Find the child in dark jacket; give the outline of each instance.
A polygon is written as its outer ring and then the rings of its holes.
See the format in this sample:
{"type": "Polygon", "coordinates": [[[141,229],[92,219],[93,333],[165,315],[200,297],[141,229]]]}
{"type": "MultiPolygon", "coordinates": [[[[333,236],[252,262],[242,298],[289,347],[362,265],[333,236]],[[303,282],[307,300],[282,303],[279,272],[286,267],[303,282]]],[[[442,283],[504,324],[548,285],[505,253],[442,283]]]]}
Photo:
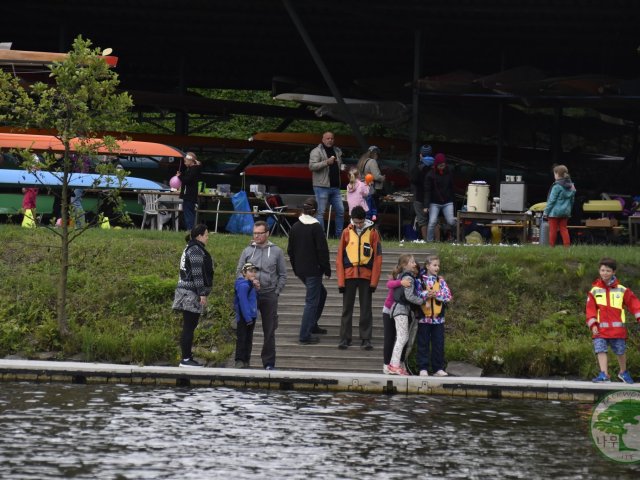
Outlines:
{"type": "Polygon", "coordinates": [[[396,331],[395,322],[391,315],[391,311],[394,301],[394,290],[398,287],[409,287],[413,285],[413,281],[409,276],[402,279],[397,279],[390,276],[386,284],[388,290],[388,294],[384,303],[382,312],[384,341],[383,344],[383,374],[390,374],[388,369],[396,339],[396,331]]]}
{"type": "Polygon", "coordinates": [[[241,270],[243,277],[236,280],[235,284],[234,307],[236,313],[237,333],[235,363],[235,368],[249,368],[253,339],[253,335],[257,313],[257,292],[254,286],[254,281],[259,268],[251,263],[245,263],[241,270]]]}

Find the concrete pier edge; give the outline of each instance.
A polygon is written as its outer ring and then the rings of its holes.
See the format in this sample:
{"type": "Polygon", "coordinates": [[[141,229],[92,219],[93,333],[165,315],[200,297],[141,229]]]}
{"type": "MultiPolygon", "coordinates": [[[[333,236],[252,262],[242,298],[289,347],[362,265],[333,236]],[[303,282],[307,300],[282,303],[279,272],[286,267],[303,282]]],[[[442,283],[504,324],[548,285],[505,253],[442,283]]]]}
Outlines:
{"type": "Polygon", "coordinates": [[[482,398],[563,401],[594,403],[610,392],[625,390],[640,390],[640,385],[617,382],[599,384],[583,381],[480,377],[440,377],[400,376],[379,374],[309,371],[214,368],[187,368],[72,362],[17,360],[0,360],[0,382],[27,382],[91,384],[121,384],[155,386],[255,388],[274,390],[303,390],[323,392],[352,392],[376,394],[435,395],[482,398]]]}

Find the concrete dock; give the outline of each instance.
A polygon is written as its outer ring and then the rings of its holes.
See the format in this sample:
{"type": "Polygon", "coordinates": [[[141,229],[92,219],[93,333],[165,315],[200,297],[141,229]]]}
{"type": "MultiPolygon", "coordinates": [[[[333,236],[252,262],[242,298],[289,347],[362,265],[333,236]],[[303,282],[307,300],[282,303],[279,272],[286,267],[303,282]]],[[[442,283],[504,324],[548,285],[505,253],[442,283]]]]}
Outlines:
{"type": "Polygon", "coordinates": [[[386,375],[382,374],[283,370],[268,371],[256,369],[210,368],[190,368],[71,362],[16,360],[0,360],[0,382],[50,382],[84,384],[124,384],[150,386],[254,388],[276,390],[306,390],[324,392],[353,392],[379,394],[426,395],[439,395],[460,397],[501,398],[531,400],[568,401],[594,403],[610,392],[622,390],[640,390],[640,385],[630,385],[619,382],[599,384],[583,381],[477,377],[430,377],[386,375]]]}

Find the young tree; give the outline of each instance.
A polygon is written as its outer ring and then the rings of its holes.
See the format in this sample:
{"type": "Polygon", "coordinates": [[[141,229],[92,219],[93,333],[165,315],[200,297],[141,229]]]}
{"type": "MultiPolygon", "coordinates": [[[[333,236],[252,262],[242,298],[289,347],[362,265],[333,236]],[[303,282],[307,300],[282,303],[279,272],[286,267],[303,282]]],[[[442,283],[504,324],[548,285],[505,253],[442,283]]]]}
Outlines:
{"type": "Polygon", "coordinates": [[[108,65],[98,48],[91,48],[91,42],[79,36],[64,61],[50,65],[50,83],[38,82],[25,88],[17,78],[0,71],[0,122],[22,128],[34,128],[53,129],[64,146],[64,151],[59,168],[61,179],[61,228],[53,230],[60,237],[60,274],[57,292],[57,316],[59,332],[62,338],[69,334],[66,306],[70,242],[81,232],[69,231],[69,207],[68,196],[70,176],[73,172],[73,159],[71,143],[74,139],[73,151],[81,155],[92,155],[100,148],[106,148],[110,151],[117,152],[117,141],[112,137],[97,138],[97,132],[108,130],[125,131],[131,124],[129,112],[132,106],[131,97],[126,93],[118,93],[116,89],[119,84],[118,76],[108,65]]]}

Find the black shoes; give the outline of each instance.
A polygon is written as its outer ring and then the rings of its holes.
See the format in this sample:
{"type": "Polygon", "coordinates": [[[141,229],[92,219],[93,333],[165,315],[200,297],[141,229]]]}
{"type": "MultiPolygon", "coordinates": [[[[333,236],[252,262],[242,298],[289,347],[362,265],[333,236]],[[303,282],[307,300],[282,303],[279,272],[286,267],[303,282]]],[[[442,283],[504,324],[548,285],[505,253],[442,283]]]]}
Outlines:
{"type": "Polygon", "coordinates": [[[373,348],[372,344],[371,344],[370,340],[362,340],[361,347],[359,348],[366,350],[372,350],[373,348]]]}
{"type": "Polygon", "coordinates": [[[182,359],[179,365],[181,367],[203,367],[203,365],[196,361],[192,358],[187,358],[189,359],[182,359]]]}
{"type": "Polygon", "coordinates": [[[319,343],[319,339],[318,337],[310,336],[309,338],[302,340],[299,341],[299,344],[302,345],[308,345],[317,344],[319,343]]]}
{"type": "Polygon", "coordinates": [[[347,349],[350,345],[351,347],[351,340],[341,340],[338,345],[338,348],[342,350],[347,349]]]}
{"type": "Polygon", "coordinates": [[[322,328],[318,325],[316,324],[313,328],[311,332],[311,333],[316,334],[326,334],[328,333],[327,329],[322,328]]]}

